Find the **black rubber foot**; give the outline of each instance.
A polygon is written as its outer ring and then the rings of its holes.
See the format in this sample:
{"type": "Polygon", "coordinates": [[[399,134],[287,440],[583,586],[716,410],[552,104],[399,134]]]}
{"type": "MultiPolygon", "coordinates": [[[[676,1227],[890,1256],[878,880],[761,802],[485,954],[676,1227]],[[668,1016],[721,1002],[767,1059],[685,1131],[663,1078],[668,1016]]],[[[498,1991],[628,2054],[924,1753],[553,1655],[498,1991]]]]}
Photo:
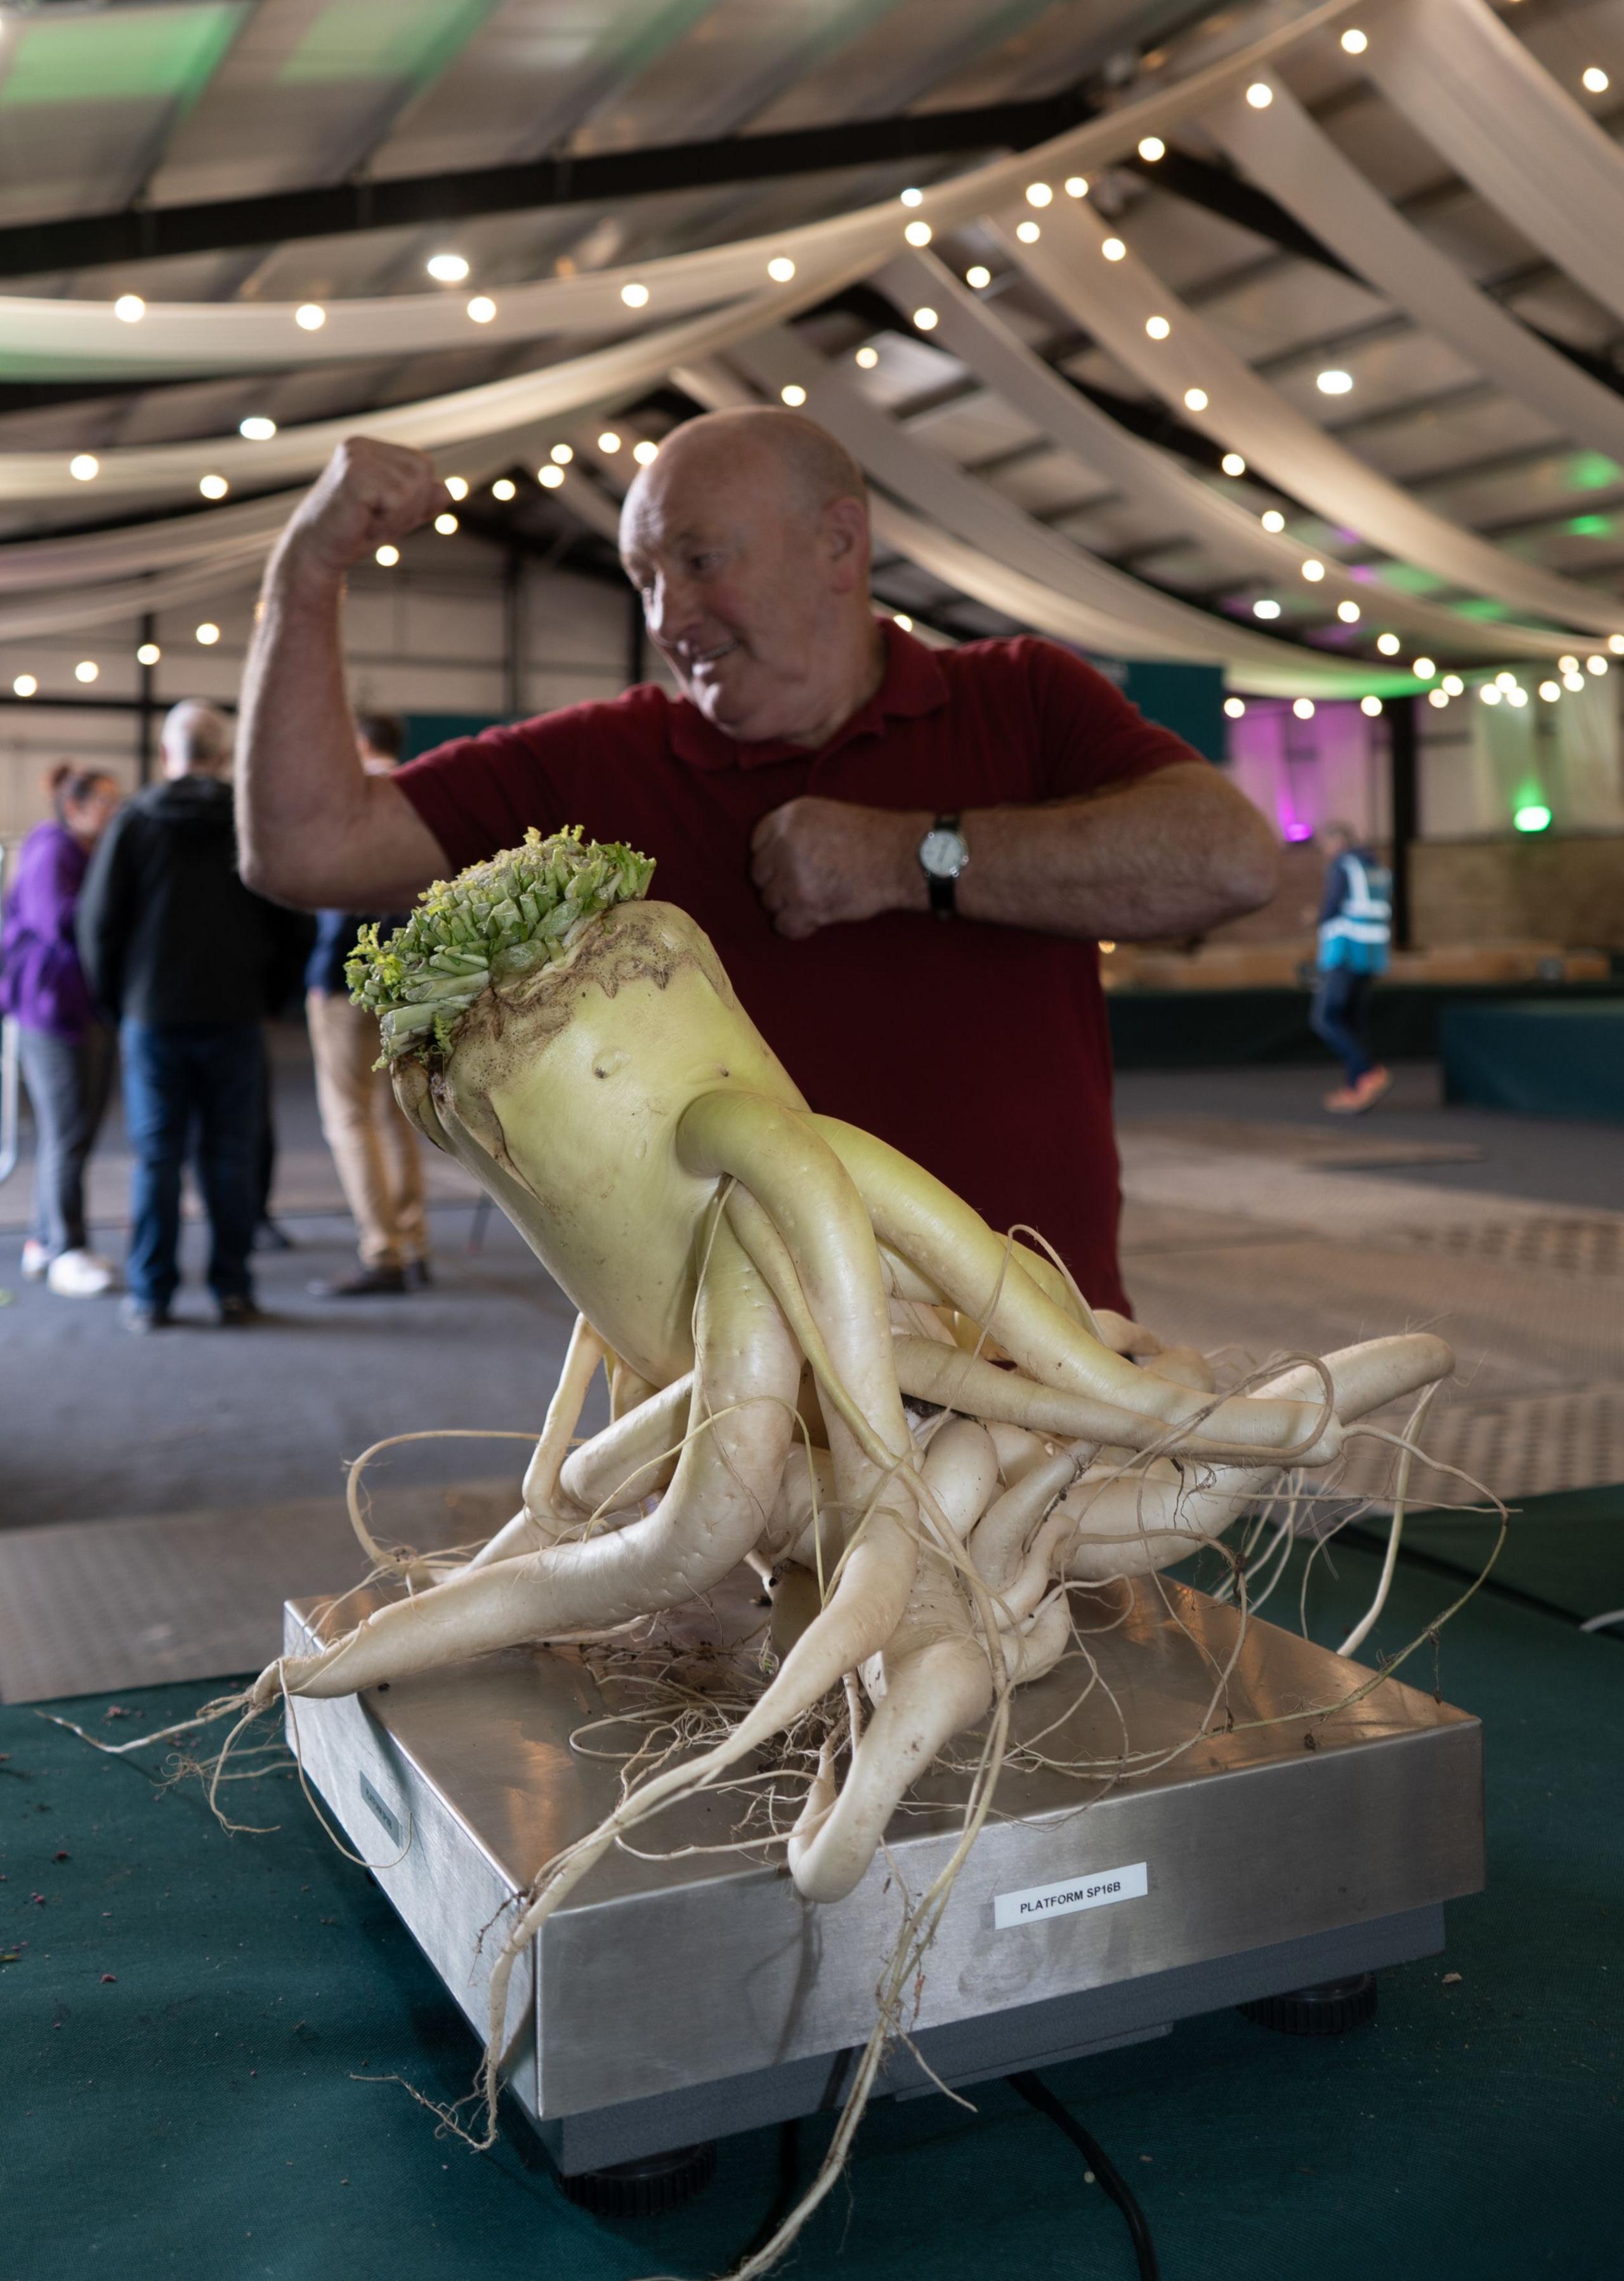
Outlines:
{"type": "Polygon", "coordinates": [[[712,2183],[717,2166],[717,2148],[713,2140],[636,2161],[560,2177],[565,2198],[594,2215],[609,2220],[658,2216],[684,2206],[712,2183]]]}
{"type": "Polygon", "coordinates": [[[1319,2037],[1340,2034],[1374,2020],[1378,2006],[1377,1986],[1373,1975],[1364,1973],[1246,2003],[1238,2007],[1246,2017],[1264,2027],[1288,2034],[1319,2037]]]}

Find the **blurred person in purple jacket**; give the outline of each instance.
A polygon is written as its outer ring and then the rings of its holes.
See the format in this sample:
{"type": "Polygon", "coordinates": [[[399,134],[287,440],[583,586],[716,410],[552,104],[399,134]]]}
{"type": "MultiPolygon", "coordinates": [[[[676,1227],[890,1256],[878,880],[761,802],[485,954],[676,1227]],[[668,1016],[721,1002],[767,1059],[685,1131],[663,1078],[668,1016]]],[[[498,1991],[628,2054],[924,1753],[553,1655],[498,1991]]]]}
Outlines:
{"type": "Polygon", "coordinates": [[[0,1009],[18,1024],[20,1068],[34,1112],[36,1137],[33,1230],[23,1247],[22,1272],[62,1296],[95,1296],[113,1288],[118,1275],[112,1263],[89,1251],[84,1217],[84,1168],[107,1104],[114,1065],[114,1032],[97,1014],[74,941],[77,906],[90,856],[123,796],[116,780],[66,759],[51,769],[46,780],[55,812],[23,841],[0,928],[0,1009]]]}

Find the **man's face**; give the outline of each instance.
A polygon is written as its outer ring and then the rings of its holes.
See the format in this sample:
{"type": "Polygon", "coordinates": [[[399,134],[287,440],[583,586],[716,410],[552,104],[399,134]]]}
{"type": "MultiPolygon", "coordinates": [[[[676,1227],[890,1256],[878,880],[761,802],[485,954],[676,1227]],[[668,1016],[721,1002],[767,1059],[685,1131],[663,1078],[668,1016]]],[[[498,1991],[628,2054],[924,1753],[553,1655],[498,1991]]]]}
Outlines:
{"type": "Polygon", "coordinates": [[[678,442],[640,478],[622,521],[622,560],[642,599],[649,635],[670,664],[684,692],[712,724],[745,743],[816,736],[837,709],[848,663],[852,600],[867,574],[861,506],[850,499],[812,514],[773,454],[751,445],[726,453],[713,447],[685,452],[678,442]]]}

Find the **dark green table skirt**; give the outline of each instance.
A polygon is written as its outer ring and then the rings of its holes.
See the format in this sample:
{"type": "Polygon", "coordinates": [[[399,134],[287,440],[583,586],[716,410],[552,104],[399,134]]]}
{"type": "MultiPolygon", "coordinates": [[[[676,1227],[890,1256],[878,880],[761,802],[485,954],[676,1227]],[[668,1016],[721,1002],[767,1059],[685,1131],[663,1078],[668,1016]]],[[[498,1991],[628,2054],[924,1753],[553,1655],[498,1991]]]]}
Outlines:
{"type": "MultiPolygon", "coordinates": [[[[1548,1000],[1487,1006],[1453,1006],[1442,1012],[1438,1027],[1447,1100],[1543,1117],[1624,1121],[1624,1001],[1548,1000]]],[[[1620,1198],[1624,1202],[1624,1165],[1620,1162],[1620,1198]]]]}

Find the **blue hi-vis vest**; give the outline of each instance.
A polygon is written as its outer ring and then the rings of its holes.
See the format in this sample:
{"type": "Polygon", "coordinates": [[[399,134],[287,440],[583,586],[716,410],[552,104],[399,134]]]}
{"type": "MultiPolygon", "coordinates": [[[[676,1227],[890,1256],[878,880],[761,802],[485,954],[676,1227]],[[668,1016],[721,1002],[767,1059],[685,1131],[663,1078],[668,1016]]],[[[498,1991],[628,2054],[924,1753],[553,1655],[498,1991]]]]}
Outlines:
{"type": "Polygon", "coordinates": [[[1380,973],[1388,965],[1391,927],[1391,873],[1384,867],[1358,854],[1345,852],[1335,862],[1341,886],[1340,901],[1333,912],[1319,926],[1319,963],[1321,970],[1342,969],[1363,973],[1380,973]]]}

